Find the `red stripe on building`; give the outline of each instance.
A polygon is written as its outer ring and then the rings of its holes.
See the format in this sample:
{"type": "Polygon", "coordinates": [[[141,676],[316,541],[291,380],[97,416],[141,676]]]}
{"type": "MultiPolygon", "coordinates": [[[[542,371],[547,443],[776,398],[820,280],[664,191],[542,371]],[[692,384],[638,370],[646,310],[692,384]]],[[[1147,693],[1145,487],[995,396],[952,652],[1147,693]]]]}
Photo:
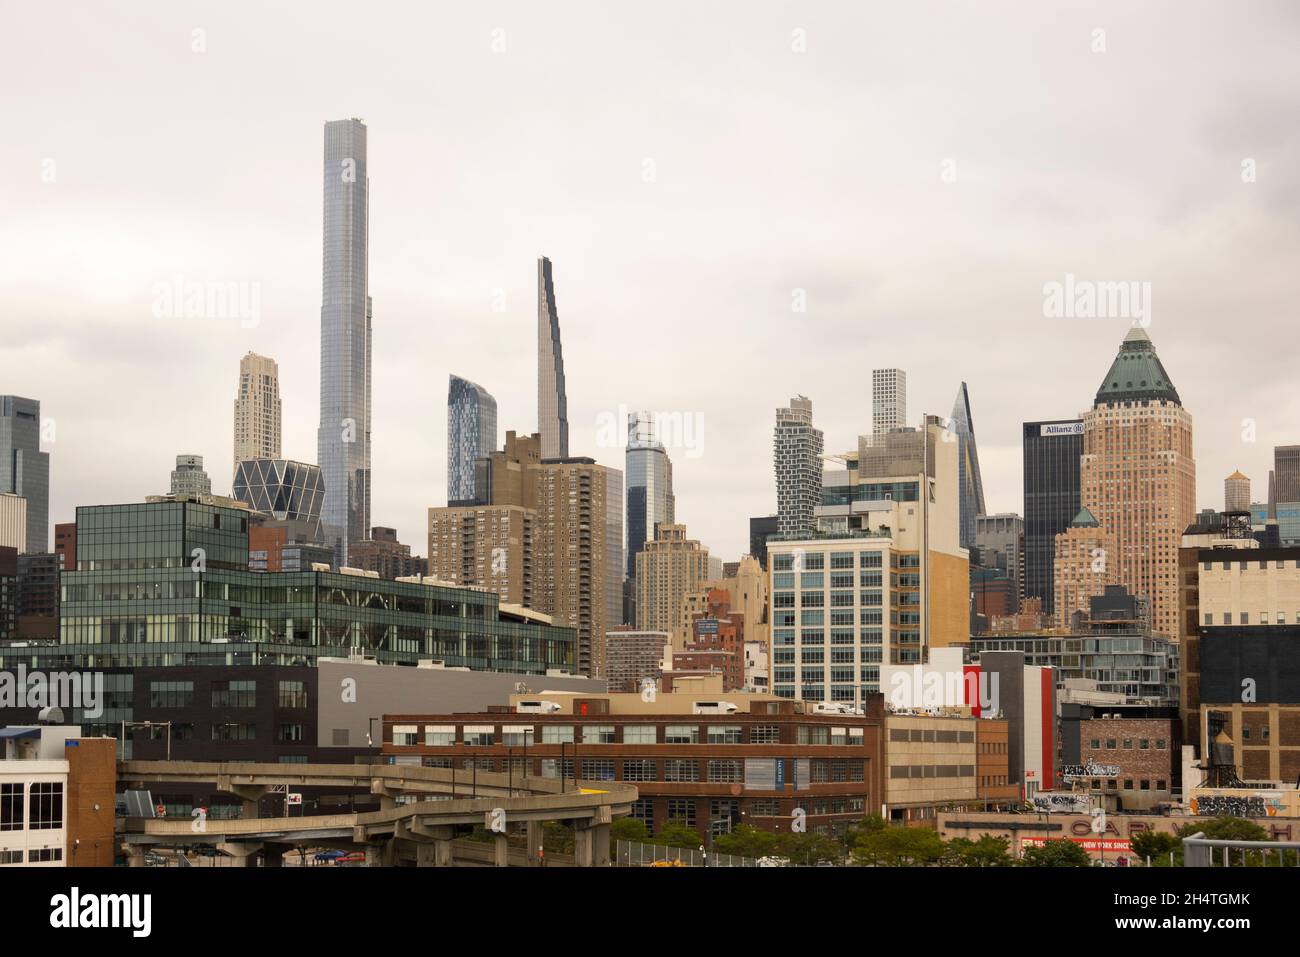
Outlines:
{"type": "Polygon", "coordinates": [[[965,699],[964,703],[970,707],[972,715],[977,718],[981,716],[981,709],[980,684],[981,670],[978,665],[964,665],[963,670],[963,680],[965,692],[965,699]]]}
{"type": "Polygon", "coordinates": [[[1041,671],[1041,698],[1040,707],[1041,711],[1042,775],[1042,787],[1047,790],[1053,786],[1055,776],[1053,772],[1055,751],[1055,717],[1053,703],[1054,679],[1053,668],[1043,667],[1041,671]]]}

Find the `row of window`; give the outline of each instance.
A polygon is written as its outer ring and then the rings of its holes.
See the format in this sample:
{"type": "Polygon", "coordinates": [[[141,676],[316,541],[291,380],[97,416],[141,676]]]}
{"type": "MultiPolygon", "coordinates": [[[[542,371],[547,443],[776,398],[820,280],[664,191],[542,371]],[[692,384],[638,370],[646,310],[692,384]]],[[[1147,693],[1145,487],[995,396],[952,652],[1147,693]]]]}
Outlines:
{"type": "MultiPolygon", "coordinates": [[[[212,708],[256,708],[256,681],[250,680],[212,681],[210,692],[210,704],[212,708]]],[[[193,681],[152,681],[150,685],[150,707],[158,709],[186,709],[193,706],[193,681]]],[[[308,706],[306,685],[304,681],[282,680],[278,682],[277,705],[281,708],[304,709],[308,706]]]]}
{"type": "MultiPolygon", "coordinates": [[[[50,848],[34,848],[26,852],[26,863],[46,863],[63,861],[63,849],[59,847],[50,848]]],[[[20,848],[10,850],[0,850],[0,866],[7,865],[19,865],[24,863],[24,851],[20,848]]]]}
{"type": "MultiPolygon", "coordinates": [[[[1287,614],[1283,612],[1277,612],[1271,615],[1268,611],[1258,613],[1258,624],[1263,625],[1275,624],[1280,625],[1288,624],[1287,614]]],[[[1251,616],[1249,612],[1239,612],[1237,624],[1242,625],[1249,625],[1251,616]]],[[[1229,626],[1233,624],[1231,612],[1221,612],[1222,625],[1229,626]]],[[[1207,612],[1204,617],[1206,627],[1215,625],[1213,613],[1207,612]]],[[[1300,625],[1300,610],[1295,612],[1294,624],[1300,625]]]]}
{"type": "Polygon", "coordinates": [[[33,782],[29,786],[22,782],[0,783],[0,831],[59,829],[63,827],[63,782],[33,782]],[[26,818],[24,818],[24,803],[26,803],[26,818]]]}
{"type": "MultiPolygon", "coordinates": [[[[1105,750],[1133,750],[1135,739],[1129,738],[1119,739],[1105,739],[1105,750]],[[1122,746],[1118,746],[1120,740],[1122,740],[1122,746]]],[[[1145,738],[1136,739],[1138,750],[1147,750],[1152,749],[1152,740],[1145,738]]],[[[1154,739],[1154,750],[1165,750],[1167,746],[1166,739],[1154,739]]],[[[1096,750],[1102,750],[1101,739],[1091,739],[1091,749],[1096,750]]]]}
{"type": "MultiPolygon", "coordinates": [[[[661,736],[657,725],[623,725],[620,733],[617,725],[582,724],[581,740],[584,745],[621,744],[629,745],[692,744],[727,745],[780,743],[780,725],[754,725],[749,728],[749,740],[745,741],[744,728],[740,725],[706,725],[702,734],[700,725],[665,725],[661,736]]],[[[576,728],[572,725],[547,724],[542,726],[539,743],[533,726],[501,726],[500,733],[494,725],[464,725],[458,730],[456,725],[424,725],[423,745],[433,747],[448,747],[458,745],[486,747],[500,744],[507,747],[526,747],[531,744],[575,744],[576,728]]],[[[795,725],[795,743],[803,745],[861,745],[864,741],[864,728],[836,728],[826,725],[795,725]]],[[[392,730],[392,743],[398,746],[414,746],[421,744],[421,730],[419,725],[395,725],[392,730]]]]}

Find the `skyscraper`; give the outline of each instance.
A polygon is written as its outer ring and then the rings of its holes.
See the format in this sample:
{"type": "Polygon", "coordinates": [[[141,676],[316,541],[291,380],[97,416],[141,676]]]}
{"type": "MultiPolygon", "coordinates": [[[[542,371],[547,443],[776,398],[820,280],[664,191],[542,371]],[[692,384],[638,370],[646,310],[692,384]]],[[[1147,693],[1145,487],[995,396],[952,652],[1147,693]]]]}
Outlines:
{"type": "Polygon", "coordinates": [[[272,359],[250,352],[241,359],[239,385],[234,407],[234,465],[237,470],[240,463],[252,459],[279,459],[281,454],[281,404],[279,389],[277,363],[272,359]]]}
{"type": "Polygon", "coordinates": [[[204,468],[202,456],[189,454],[176,455],[176,468],[172,471],[170,481],[170,494],[195,497],[212,495],[211,482],[204,468]]]}
{"type": "Polygon", "coordinates": [[[542,459],[568,458],[569,453],[569,435],[563,359],[558,315],[550,260],[542,256],[538,261],[538,411],[542,459]]]}
{"type": "Polygon", "coordinates": [[[1192,418],[1184,408],[1144,329],[1131,328],[1097,393],[1093,407],[1084,414],[1083,454],[1080,460],[1080,500],[1115,539],[1118,583],[1126,586],[1131,594],[1149,599],[1154,633],[1172,638],[1178,635],[1178,551],[1183,532],[1196,516],[1192,418]]]}
{"type": "Polygon", "coordinates": [[[1300,502],[1300,445],[1274,447],[1275,494],[1277,502],[1288,503],[1300,502]]]}
{"type": "Polygon", "coordinates": [[[322,519],[325,537],[335,549],[339,562],[345,565],[348,543],[364,539],[370,526],[371,469],[371,431],[372,305],[368,290],[368,199],[367,128],[358,118],[325,123],[323,177],[323,275],[321,321],[321,375],[318,459],[326,489],[322,519]]]}
{"type": "Polygon", "coordinates": [[[1055,536],[1066,530],[1080,509],[1080,458],[1083,448],[1083,424],[1081,419],[1023,422],[1024,571],[1023,598],[1040,598],[1044,612],[1052,612],[1054,597],[1054,576],[1055,536]]]}
{"type": "Polygon", "coordinates": [[[800,537],[810,535],[814,529],[814,509],[821,503],[823,434],[812,426],[812,402],[803,395],[792,398],[788,407],[777,409],[774,433],[774,470],[776,479],[778,512],[778,534],[783,537],[800,537]]]}
{"type": "Polygon", "coordinates": [[[496,448],[497,422],[497,402],[482,386],[451,374],[449,381],[447,422],[448,462],[448,504],[453,505],[481,501],[476,495],[475,480],[476,464],[479,458],[489,456],[496,448]]]}
{"type": "Polygon", "coordinates": [[[636,577],[636,557],[646,542],[656,539],[656,528],[661,524],[672,524],[675,520],[675,502],[672,485],[672,464],[664,448],[657,440],[653,418],[649,413],[631,413],[628,418],[628,437],[625,455],[626,493],[627,574],[630,579],[636,577]]]}
{"type": "Polygon", "coordinates": [[[958,444],[959,534],[959,542],[962,547],[969,548],[975,544],[976,532],[976,516],[985,514],[985,502],[967,386],[963,381],[956,398],[951,418],[951,431],[955,434],[958,444]]]}
{"type": "Polygon", "coordinates": [[[907,424],[906,400],[906,372],[900,369],[877,369],[872,374],[873,434],[879,434],[907,424]]]}
{"type": "Polygon", "coordinates": [[[637,594],[636,609],[638,631],[672,631],[677,623],[683,598],[710,577],[708,569],[709,553],[698,541],[686,538],[686,526],[666,523],[660,526],[654,539],[646,543],[637,560],[636,581],[637,594]]]}
{"type": "Polygon", "coordinates": [[[40,450],[41,428],[39,401],[11,395],[2,395],[0,399],[0,493],[10,493],[26,498],[26,520],[25,547],[27,552],[43,552],[49,549],[48,511],[49,507],[49,454],[40,450]]]}

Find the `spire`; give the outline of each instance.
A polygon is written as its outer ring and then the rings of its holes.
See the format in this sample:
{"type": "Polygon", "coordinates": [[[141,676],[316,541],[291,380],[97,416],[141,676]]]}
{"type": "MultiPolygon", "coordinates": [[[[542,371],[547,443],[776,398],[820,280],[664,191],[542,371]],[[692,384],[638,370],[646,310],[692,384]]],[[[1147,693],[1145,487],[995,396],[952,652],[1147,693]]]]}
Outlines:
{"type": "Polygon", "coordinates": [[[1154,345],[1142,327],[1134,326],[1127,333],[1113,362],[1096,395],[1095,405],[1148,401],[1169,401],[1182,405],[1179,396],[1157,355],[1154,345]]]}

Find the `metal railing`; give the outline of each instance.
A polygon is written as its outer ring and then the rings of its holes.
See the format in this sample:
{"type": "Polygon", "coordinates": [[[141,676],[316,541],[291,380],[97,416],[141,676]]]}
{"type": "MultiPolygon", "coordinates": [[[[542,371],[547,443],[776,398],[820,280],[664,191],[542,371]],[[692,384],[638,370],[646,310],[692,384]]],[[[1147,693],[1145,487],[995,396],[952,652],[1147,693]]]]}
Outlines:
{"type": "Polygon", "coordinates": [[[1203,831],[1183,839],[1183,862],[1185,867],[1242,866],[1300,866],[1300,842],[1225,840],[1205,838],[1203,831]],[[1236,866],[1232,862],[1233,850],[1240,850],[1236,866]],[[1276,852],[1277,865],[1270,864],[1270,852],[1276,852]],[[1294,852],[1294,863],[1288,863],[1292,857],[1289,852],[1294,852]]]}
{"type": "Polygon", "coordinates": [[[757,861],[749,858],[715,852],[702,852],[695,849],[671,847],[619,840],[616,845],[614,866],[629,867],[654,866],[711,867],[757,867],[757,861]]]}

